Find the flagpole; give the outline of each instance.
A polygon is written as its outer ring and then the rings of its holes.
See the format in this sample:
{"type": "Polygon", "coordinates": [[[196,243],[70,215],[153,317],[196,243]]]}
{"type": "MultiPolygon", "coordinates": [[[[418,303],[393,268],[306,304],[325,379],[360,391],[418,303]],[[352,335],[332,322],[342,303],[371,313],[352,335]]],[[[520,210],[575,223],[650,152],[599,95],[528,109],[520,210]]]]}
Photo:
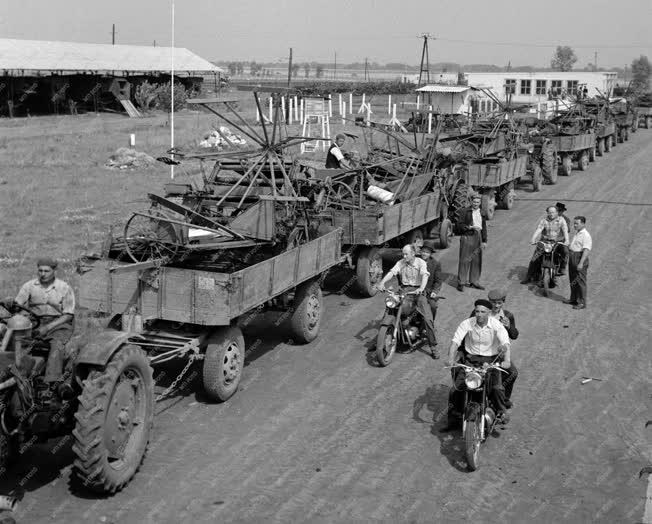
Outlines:
{"type": "MultiPolygon", "coordinates": [[[[171,115],[170,119],[171,133],[171,148],[174,148],[174,70],[175,37],[174,23],[175,13],[175,4],[174,0],[172,0],[172,45],[171,74],[171,115]]],[[[170,164],[171,172],[171,179],[174,179],[174,164],[170,164]]],[[[174,154],[172,154],[170,158],[174,159],[174,154]]]]}

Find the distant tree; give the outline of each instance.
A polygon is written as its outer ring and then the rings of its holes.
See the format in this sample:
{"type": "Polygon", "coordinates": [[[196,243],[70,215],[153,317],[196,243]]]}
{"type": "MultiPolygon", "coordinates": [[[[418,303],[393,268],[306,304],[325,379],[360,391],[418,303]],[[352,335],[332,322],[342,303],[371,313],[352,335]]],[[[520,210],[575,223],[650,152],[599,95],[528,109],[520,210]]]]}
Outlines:
{"type": "Polygon", "coordinates": [[[250,64],[250,75],[255,76],[259,75],[262,70],[262,64],[259,64],[254,61],[253,60],[250,64]]]}
{"type": "Polygon", "coordinates": [[[146,80],[137,86],[135,92],[134,96],[136,103],[141,111],[148,112],[153,107],[157,100],[158,96],[158,86],[151,84],[146,80]]]}
{"type": "Polygon", "coordinates": [[[569,46],[557,46],[550,63],[553,70],[560,71],[571,71],[574,65],[578,60],[573,49],[569,46]]]}
{"type": "Polygon", "coordinates": [[[650,76],[652,73],[652,66],[647,56],[641,55],[638,59],[634,59],[631,64],[632,74],[632,89],[637,92],[645,92],[649,90],[650,86],[650,76]]]}
{"type": "MultiPolygon", "coordinates": [[[[170,112],[172,104],[171,91],[171,86],[169,82],[163,84],[159,84],[156,90],[156,106],[163,111],[170,112]]],[[[174,93],[174,109],[177,111],[185,107],[187,98],[188,98],[186,90],[183,84],[175,82],[174,93]]]]}
{"type": "Polygon", "coordinates": [[[306,63],[303,64],[304,74],[305,78],[308,78],[310,73],[311,68],[310,64],[306,62],[306,63]]]}
{"type": "Polygon", "coordinates": [[[318,64],[315,71],[316,73],[316,77],[318,78],[322,78],[324,70],[324,66],[320,64],[318,64]]]}
{"type": "Polygon", "coordinates": [[[297,77],[299,71],[301,66],[299,64],[295,63],[296,64],[293,64],[291,69],[292,75],[292,77],[297,77]]]}

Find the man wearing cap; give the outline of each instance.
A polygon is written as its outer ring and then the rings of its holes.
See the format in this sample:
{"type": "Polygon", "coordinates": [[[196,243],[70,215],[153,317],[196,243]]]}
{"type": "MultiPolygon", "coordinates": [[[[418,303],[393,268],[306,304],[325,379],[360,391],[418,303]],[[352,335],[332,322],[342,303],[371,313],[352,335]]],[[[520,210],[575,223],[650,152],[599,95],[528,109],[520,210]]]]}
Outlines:
{"type": "Polygon", "coordinates": [[[526,278],[520,284],[527,284],[530,282],[534,282],[539,271],[543,250],[538,243],[538,240],[559,241],[566,245],[569,243],[569,232],[565,220],[559,217],[556,206],[550,206],[546,209],[547,215],[545,218],[541,219],[531,239],[531,243],[536,246],[528,267],[526,278]]]}
{"type": "Polygon", "coordinates": [[[419,255],[426,263],[429,274],[428,280],[424,292],[424,294],[431,308],[433,320],[434,321],[437,312],[438,302],[437,297],[440,291],[443,281],[441,266],[440,262],[434,258],[434,250],[430,244],[423,244],[420,249],[419,255]]]}
{"type": "MultiPolygon", "coordinates": [[[[506,291],[499,289],[489,290],[488,298],[492,305],[490,316],[499,320],[506,330],[510,340],[515,340],[519,337],[519,332],[516,326],[514,315],[509,311],[503,308],[506,298],[506,291]]],[[[508,374],[503,376],[502,379],[505,391],[505,404],[508,409],[512,407],[511,397],[515,381],[518,376],[518,371],[512,361],[510,361],[511,365],[507,370],[508,374]]]]}
{"type": "Polygon", "coordinates": [[[471,206],[464,210],[460,221],[458,227],[460,234],[460,245],[458,267],[458,279],[457,290],[462,293],[464,285],[478,289],[485,289],[479,283],[482,267],[482,252],[486,246],[487,240],[487,232],[486,219],[482,216],[480,208],[481,202],[481,196],[475,192],[471,197],[471,206]]]}
{"type": "Polygon", "coordinates": [[[55,277],[56,260],[45,257],[37,260],[37,278],[26,282],[21,288],[15,299],[16,303],[31,310],[39,318],[40,322],[36,335],[49,343],[50,349],[44,379],[48,383],[60,381],[63,371],[65,345],[72,337],[75,305],[75,298],[71,287],[65,282],[55,277]]]}
{"type": "Polygon", "coordinates": [[[347,169],[351,167],[348,161],[344,159],[344,155],[341,149],[344,145],[346,141],[346,135],[340,133],[336,135],[335,140],[331,145],[327,153],[325,167],[331,169],[338,169],[342,168],[347,169]]]}
{"type": "MultiPolygon", "coordinates": [[[[502,357],[500,365],[505,369],[509,369],[511,365],[510,343],[508,333],[504,326],[498,319],[491,316],[492,304],[488,299],[479,299],[474,302],[475,312],[473,316],[462,321],[457,328],[453,337],[449,351],[449,363],[452,367],[457,362],[479,366],[485,363],[491,363],[502,357]],[[458,349],[464,341],[464,353],[458,353],[458,349]]],[[[506,412],[505,393],[500,370],[490,370],[486,376],[489,396],[497,412],[497,416],[504,422],[509,421],[506,412]]],[[[465,373],[459,368],[455,368],[452,373],[454,384],[449,397],[449,413],[455,418],[461,416],[465,373]]]]}
{"type": "MultiPolygon", "coordinates": [[[[568,246],[564,244],[565,245],[560,246],[560,268],[559,275],[564,275],[568,262],[569,254],[569,250],[568,246]]],[[[563,219],[566,223],[568,232],[570,237],[571,225],[571,221],[569,217],[565,215],[567,209],[564,203],[557,202],[555,206],[558,212],[558,216],[563,219]]],[[[560,230],[560,233],[557,239],[559,242],[563,242],[563,235],[560,230]]]]}
{"type": "Polygon", "coordinates": [[[436,347],[437,343],[432,312],[426,299],[423,294],[427,284],[429,275],[426,262],[421,258],[417,258],[415,248],[413,244],[406,244],[402,250],[403,258],[397,262],[393,268],[389,271],[377,286],[378,291],[385,291],[385,284],[394,277],[398,277],[401,286],[407,293],[416,295],[416,308],[418,312],[424,320],[427,338],[432,358],[437,360],[440,356],[436,347]]]}

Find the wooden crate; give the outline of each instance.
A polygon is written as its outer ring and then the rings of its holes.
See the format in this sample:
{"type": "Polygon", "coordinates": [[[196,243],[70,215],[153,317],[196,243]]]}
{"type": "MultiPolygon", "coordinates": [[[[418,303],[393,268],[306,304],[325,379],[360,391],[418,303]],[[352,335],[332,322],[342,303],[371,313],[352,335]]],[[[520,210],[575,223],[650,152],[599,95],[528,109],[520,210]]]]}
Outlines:
{"type": "Polygon", "coordinates": [[[595,133],[584,133],[586,134],[563,136],[556,136],[550,137],[552,143],[558,151],[564,152],[577,151],[591,148],[595,146],[595,133]]]}
{"type": "Polygon", "coordinates": [[[494,164],[471,163],[465,177],[465,182],[469,185],[475,187],[499,187],[519,178],[525,176],[527,168],[527,155],[521,155],[514,159],[506,162],[501,162],[494,164]]]}
{"type": "Polygon", "coordinates": [[[132,307],[137,308],[145,320],[157,319],[206,325],[228,325],[232,319],[328,269],[341,261],[341,230],[337,229],[319,238],[257,264],[231,274],[191,269],[166,267],[136,271],[110,271],[117,263],[107,260],[97,261],[89,272],[85,273],[80,280],[79,306],[92,310],[113,315],[125,313],[132,307]]]}

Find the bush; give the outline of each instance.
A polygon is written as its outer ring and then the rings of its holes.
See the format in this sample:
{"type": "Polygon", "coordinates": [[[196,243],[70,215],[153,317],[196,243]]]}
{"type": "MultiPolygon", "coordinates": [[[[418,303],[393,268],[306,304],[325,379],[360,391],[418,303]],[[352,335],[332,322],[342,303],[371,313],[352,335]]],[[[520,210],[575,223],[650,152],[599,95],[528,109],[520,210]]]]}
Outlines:
{"type": "MultiPolygon", "coordinates": [[[[159,84],[156,89],[157,99],[157,107],[163,111],[170,112],[171,108],[171,87],[170,82],[163,84],[159,84]]],[[[174,105],[175,111],[182,109],[186,106],[188,95],[184,86],[180,83],[175,83],[174,88],[174,105]]]]}
{"type": "Polygon", "coordinates": [[[134,96],[136,103],[139,109],[144,112],[150,111],[157,101],[158,92],[157,94],[158,86],[150,84],[147,80],[136,87],[134,96]]]}
{"type": "Polygon", "coordinates": [[[334,93],[352,93],[357,96],[361,95],[364,93],[368,95],[395,94],[406,94],[413,93],[416,85],[413,83],[398,81],[375,81],[373,82],[315,82],[305,85],[297,86],[297,90],[304,96],[320,95],[334,93]]]}

